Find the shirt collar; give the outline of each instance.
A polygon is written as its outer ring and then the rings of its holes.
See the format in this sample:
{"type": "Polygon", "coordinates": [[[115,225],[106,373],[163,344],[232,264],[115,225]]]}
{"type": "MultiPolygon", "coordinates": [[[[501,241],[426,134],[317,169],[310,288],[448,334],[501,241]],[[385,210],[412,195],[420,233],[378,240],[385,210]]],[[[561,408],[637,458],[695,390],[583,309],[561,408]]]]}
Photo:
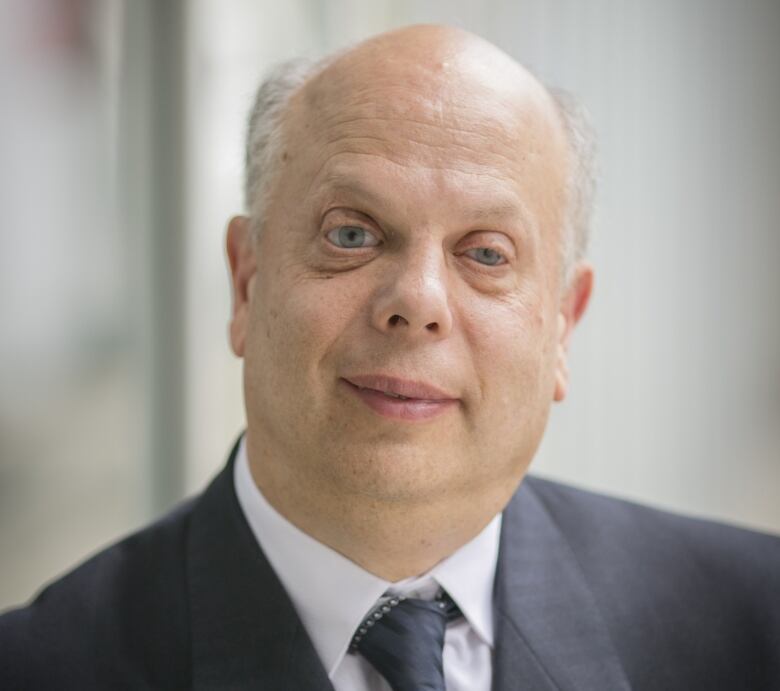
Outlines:
{"type": "Polygon", "coordinates": [[[241,438],[234,469],[234,482],[239,503],[250,527],[273,569],[285,588],[328,674],[332,676],[346,652],[353,634],[367,613],[385,592],[430,598],[439,584],[447,591],[481,639],[493,647],[493,621],[492,598],[498,550],[501,515],[496,515],[480,534],[425,574],[393,584],[374,575],[297,528],[271,506],[256,486],[250,473],[245,440],[241,438]]]}

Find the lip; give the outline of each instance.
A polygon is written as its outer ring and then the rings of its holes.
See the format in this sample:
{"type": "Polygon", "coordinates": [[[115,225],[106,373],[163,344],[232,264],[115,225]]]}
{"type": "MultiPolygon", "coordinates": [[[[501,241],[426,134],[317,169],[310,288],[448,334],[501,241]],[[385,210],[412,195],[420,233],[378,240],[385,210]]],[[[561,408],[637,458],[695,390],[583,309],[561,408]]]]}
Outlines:
{"type": "Polygon", "coordinates": [[[373,411],[381,416],[399,420],[416,421],[428,420],[443,414],[459,404],[459,399],[432,385],[422,382],[410,381],[384,375],[357,375],[340,379],[348,389],[373,411]],[[387,393],[405,397],[401,399],[387,395],[387,393]]]}

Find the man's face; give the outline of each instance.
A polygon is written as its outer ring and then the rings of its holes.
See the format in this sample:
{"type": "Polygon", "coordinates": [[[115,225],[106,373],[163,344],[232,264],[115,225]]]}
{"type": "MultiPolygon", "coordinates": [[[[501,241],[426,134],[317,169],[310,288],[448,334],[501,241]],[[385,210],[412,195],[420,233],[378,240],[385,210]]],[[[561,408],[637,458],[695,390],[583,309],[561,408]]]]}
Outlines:
{"type": "Polygon", "coordinates": [[[285,125],[286,144],[258,243],[232,264],[250,266],[246,303],[237,302],[232,329],[234,348],[244,357],[249,446],[289,485],[302,482],[343,497],[358,494],[387,502],[425,502],[438,495],[461,501],[506,501],[525,471],[541,438],[552,399],[562,397],[562,338],[570,326],[561,315],[559,256],[566,160],[564,139],[547,98],[530,80],[516,93],[503,93],[497,85],[462,76],[462,65],[440,64],[434,73],[411,66],[386,74],[367,73],[360,63],[326,71],[295,98],[285,125]]]}

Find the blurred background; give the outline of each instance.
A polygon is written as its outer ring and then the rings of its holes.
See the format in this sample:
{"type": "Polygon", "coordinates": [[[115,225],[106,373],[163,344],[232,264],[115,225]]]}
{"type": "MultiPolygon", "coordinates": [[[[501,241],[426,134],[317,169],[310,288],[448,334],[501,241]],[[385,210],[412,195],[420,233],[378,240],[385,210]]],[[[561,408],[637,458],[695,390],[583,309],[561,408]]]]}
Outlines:
{"type": "Polygon", "coordinates": [[[600,139],[601,182],[591,255],[598,271],[595,298],[573,341],[571,392],[555,409],[533,469],[539,474],[686,513],[780,533],[780,231],[780,3],[770,0],[591,0],[450,0],[423,3],[405,0],[0,0],[0,609],[28,599],[47,581],[107,543],[149,521],[201,487],[218,471],[243,424],[240,364],[229,352],[226,335],[230,301],[223,240],[227,218],[242,210],[242,151],[246,114],[258,80],[271,62],[301,54],[315,57],[390,27],[415,22],[443,22],[465,27],[487,38],[531,68],[544,82],[573,91],[589,110],[600,139]]]}

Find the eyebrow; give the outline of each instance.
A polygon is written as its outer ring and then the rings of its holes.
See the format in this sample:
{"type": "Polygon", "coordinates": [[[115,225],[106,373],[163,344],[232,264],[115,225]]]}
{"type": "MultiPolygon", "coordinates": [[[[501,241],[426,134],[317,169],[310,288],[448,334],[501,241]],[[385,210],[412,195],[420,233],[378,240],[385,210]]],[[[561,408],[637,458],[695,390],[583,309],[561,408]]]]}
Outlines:
{"type": "Polygon", "coordinates": [[[353,176],[341,173],[329,173],[322,182],[322,186],[323,192],[319,194],[325,198],[345,194],[354,196],[367,202],[373,206],[382,206],[385,201],[386,196],[380,193],[353,176]]]}
{"type": "Polygon", "coordinates": [[[525,220],[525,209],[519,204],[516,205],[509,202],[496,201],[494,204],[488,204],[471,207],[469,210],[470,215],[476,219],[488,218],[492,219],[511,218],[519,216],[525,220]]]}

